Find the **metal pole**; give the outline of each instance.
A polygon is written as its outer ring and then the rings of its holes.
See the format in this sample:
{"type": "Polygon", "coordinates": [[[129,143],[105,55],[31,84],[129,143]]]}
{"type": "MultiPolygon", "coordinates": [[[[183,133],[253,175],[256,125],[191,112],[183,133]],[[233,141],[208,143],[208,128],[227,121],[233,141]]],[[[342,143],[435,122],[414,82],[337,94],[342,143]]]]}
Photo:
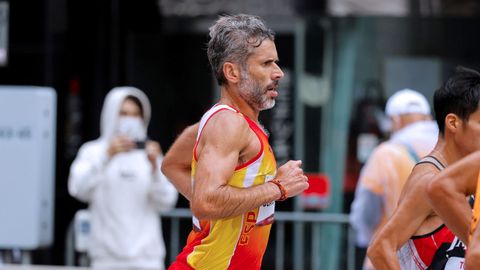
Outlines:
{"type": "Polygon", "coordinates": [[[32,262],[31,256],[31,252],[27,250],[23,250],[22,252],[21,250],[21,264],[28,265],[30,265],[32,262]]]}
{"type": "MultiPolygon", "coordinates": [[[[354,18],[348,18],[335,21],[340,29],[335,48],[336,47],[334,72],[332,72],[332,95],[329,102],[325,104],[322,122],[322,142],[323,148],[321,162],[322,160],[322,170],[331,178],[331,205],[324,211],[332,213],[338,213],[342,211],[343,198],[342,191],[345,170],[346,148],[348,137],[348,127],[351,111],[352,95],[354,86],[353,82],[355,78],[355,65],[357,57],[358,38],[358,32],[357,27],[358,21],[354,18]]],[[[322,229],[321,253],[324,257],[324,262],[321,269],[328,270],[338,270],[341,233],[341,229],[333,225],[324,225],[322,229]]],[[[333,43],[332,31],[326,31],[327,49],[333,43]]]]}
{"type": "MultiPolygon", "coordinates": [[[[305,33],[305,22],[299,19],[296,23],[294,40],[295,44],[295,69],[294,76],[295,80],[294,111],[294,123],[295,127],[294,142],[295,159],[304,159],[304,140],[305,134],[304,130],[305,123],[304,106],[300,96],[300,85],[298,80],[303,72],[304,63],[305,33]]],[[[304,269],[303,263],[304,245],[304,225],[300,222],[294,222],[293,239],[293,251],[294,257],[293,261],[294,265],[294,269],[300,270],[304,269]]],[[[294,199],[294,211],[301,211],[303,210],[300,203],[300,199],[297,195],[294,199]]]]}
{"type": "Polygon", "coordinates": [[[312,226],[312,237],[311,264],[311,269],[314,270],[320,270],[321,268],[321,260],[320,245],[321,239],[320,234],[321,236],[321,224],[317,223],[313,223],[312,226]]]}
{"type": "Polygon", "coordinates": [[[171,228],[172,232],[170,236],[170,263],[174,262],[179,252],[179,218],[177,217],[172,217],[171,224],[171,228]]]}
{"type": "Polygon", "coordinates": [[[278,222],[278,221],[274,224],[276,224],[276,237],[275,258],[275,269],[278,270],[283,270],[284,268],[284,261],[285,263],[284,256],[284,250],[285,244],[284,246],[285,227],[285,223],[283,222],[278,222]]]}
{"type": "Polygon", "coordinates": [[[347,225],[347,269],[350,270],[354,270],[355,266],[355,232],[351,226],[349,225],[347,225]]]}
{"type": "Polygon", "coordinates": [[[69,227],[68,225],[67,232],[65,242],[65,252],[64,250],[65,258],[65,265],[68,266],[73,266],[75,265],[74,254],[74,249],[73,222],[70,222],[69,227]]]}

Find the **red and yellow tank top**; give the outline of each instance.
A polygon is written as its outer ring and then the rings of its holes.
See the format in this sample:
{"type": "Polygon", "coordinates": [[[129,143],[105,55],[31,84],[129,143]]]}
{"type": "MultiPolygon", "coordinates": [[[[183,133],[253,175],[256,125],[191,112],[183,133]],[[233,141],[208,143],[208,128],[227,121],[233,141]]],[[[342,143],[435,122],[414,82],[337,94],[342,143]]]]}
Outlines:
{"type": "MultiPolygon", "coordinates": [[[[193,229],[188,237],[186,246],[169,269],[206,269],[210,270],[223,269],[260,269],[262,259],[266,249],[273,217],[275,201],[235,217],[216,220],[206,220],[200,221],[193,216],[193,229]]],[[[253,121],[236,110],[226,105],[216,105],[201,118],[197,139],[198,144],[203,129],[210,119],[219,111],[226,110],[241,114],[247,122],[260,141],[261,149],[255,157],[247,162],[237,167],[228,182],[229,185],[240,188],[245,188],[262,184],[274,178],[276,171],[276,163],[274,155],[268,142],[268,137],[262,129],[253,121]]],[[[193,152],[192,167],[192,176],[195,175],[197,163],[196,145],[193,152]]]]}

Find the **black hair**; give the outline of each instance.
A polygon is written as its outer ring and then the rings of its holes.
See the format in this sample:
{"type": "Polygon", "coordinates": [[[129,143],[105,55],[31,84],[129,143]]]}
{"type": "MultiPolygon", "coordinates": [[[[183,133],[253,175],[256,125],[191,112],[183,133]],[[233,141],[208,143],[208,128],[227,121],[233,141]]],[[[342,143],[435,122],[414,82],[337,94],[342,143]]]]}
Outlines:
{"type": "Polygon", "coordinates": [[[468,121],[470,115],[476,111],[478,107],[480,99],[480,73],[472,69],[461,67],[457,67],[454,74],[444,82],[440,88],[435,91],[434,96],[434,106],[435,118],[438,125],[440,134],[443,135],[445,130],[445,117],[450,113],[454,114],[464,121],[468,121]]]}

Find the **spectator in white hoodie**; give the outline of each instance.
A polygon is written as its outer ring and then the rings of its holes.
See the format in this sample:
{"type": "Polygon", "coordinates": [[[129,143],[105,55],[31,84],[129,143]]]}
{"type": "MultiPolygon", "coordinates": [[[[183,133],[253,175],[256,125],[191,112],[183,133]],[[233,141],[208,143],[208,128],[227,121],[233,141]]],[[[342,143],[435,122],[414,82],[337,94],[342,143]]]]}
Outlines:
{"type": "Polygon", "coordinates": [[[147,139],[146,132],[151,113],[151,107],[147,97],[142,91],[133,87],[116,87],[109,92],[105,99],[101,117],[101,136],[96,140],[85,143],[80,149],[78,155],[71,166],[68,186],[70,194],[81,201],[88,203],[91,214],[91,235],[89,253],[93,268],[114,269],[164,269],[165,246],[163,239],[159,212],[170,210],[175,206],[178,194],[174,187],[160,170],[163,157],[159,143],[147,139]]]}

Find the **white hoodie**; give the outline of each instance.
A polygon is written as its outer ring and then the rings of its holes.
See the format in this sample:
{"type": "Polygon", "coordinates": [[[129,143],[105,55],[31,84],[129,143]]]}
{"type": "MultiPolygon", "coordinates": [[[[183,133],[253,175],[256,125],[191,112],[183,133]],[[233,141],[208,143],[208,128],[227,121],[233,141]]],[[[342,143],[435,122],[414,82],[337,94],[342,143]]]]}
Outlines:
{"type": "Polygon", "coordinates": [[[71,167],[68,185],[69,193],[74,197],[89,204],[91,215],[91,236],[89,253],[94,268],[124,269],[144,269],[149,268],[164,269],[165,247],[162,234],[159,211],[166,211],[172,209],[175,205],[178,195],[177,191],[160,170],[163,156],[158,158],[157,172],[152,175],[151,166],[144,149],[137,149],[124,153],[115,154],[109,161],[107,153],[107,148],[115,134],[115,129],[118,122],[120,109],[122,103],[128,95],[137,97],[142,103],[145,127],[149,123],[151,112],[150,104],[144,93],[134,87],[116,87],[109,92],[105,99],[101,117],[101,136],[96,140],[85,143],[80,149],[78,154],[71,167]]]}

